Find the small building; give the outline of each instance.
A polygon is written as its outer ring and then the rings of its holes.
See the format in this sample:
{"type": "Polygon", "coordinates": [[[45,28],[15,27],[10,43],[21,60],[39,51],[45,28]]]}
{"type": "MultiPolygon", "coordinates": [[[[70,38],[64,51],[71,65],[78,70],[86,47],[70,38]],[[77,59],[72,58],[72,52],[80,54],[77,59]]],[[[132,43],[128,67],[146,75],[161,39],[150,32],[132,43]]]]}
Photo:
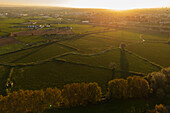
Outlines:
{"type": "Polygon", "coordinates": [[[19,14],[19,16],[28,16],[28,14],[19,14]]]}
{"type": "Polygon", "coordinates": [[[46,24],[48,25],[46,25],[44,26],[49,28],[50,26],[51,28],[50,24],[46,24]]]}
{"type": "Polygon", "coordinates": [[[88,24],[90,22],[88,21],[82,21],[82,23],[88,24]]]}

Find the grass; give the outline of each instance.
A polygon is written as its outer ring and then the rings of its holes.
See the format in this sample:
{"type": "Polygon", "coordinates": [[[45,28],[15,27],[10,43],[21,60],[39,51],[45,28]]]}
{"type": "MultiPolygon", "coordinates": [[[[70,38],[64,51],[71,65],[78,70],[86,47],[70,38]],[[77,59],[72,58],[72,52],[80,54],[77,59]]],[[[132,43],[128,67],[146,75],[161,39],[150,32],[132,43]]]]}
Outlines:
{"type": "Polygon", "coordinates": [[[15,62],[22,59],[23,58],[37,51],[43,47],[35,47],[37,48],[33,48],[25,50],[24,50],[17,52],[12,53],[4,55],[1,55],[0,58],[0,63],[6,63],[15,62]]]}
{"type": "Polygon", "coordinates": [[[9,69],[7,67],[1,66],[0,67],[0,95],[4,94],[4,92],[5,88],[4,90],[6,82],[8,77],[8,73],[9,69]]]}
{"type": "Polygon", "coordinates": [[[119,46],[121,42],[113,39],[109,39],[98,35],[99,36],[93,35],[89,35],[84,37],[83,38],[77,39],[67,41],[59,42],[62,44],[70,46],[79,50],[80,53],[87,54],[92,54],[103,51],[107,49],[110,49],[115,47],[119,47],[119,46]]]}
{"type": "Polygon", "coordinates": [[[0,37],[4,37],[9,35],[9,33],[4,32],[0,32],[0,37]]]}
{"type": "Polygon", "coordinates": [[[55,43],[48,45],[33,53],[29,55],[28,55],[25,57],[17,61],[17,63],[22,63],[35,62],[48,59],[56,56],[62,54],[69,52],[74,51],[73,49],[62,46],[55,43]]]}
{"type": "Polygon", "coordinates": [[[25,22],[26,20],[19,18],[0,18],[0,24],[8,24],[21,23],[25,22]]]}
{"type": "Polygon", "coordinates": [[[127,47],[129,50],[149,60],[165,67],[166,67],[170,66],[170,59],[169,61],[170,55],[170,45],[166,44],[156,43],[142,43],[144,44],[132,45],[127,47]]]}
{"type": "Polygon", "coordinates": [[[95,66],[107,68],[109,68],[109,65],[111,62],[115,62],[117,65],[117,69],[119,70],[132,71],[146,73],[146,74],[154,71],[158,71],[159,69],[156,67],[152,65],[148,62],[142,60],[131,54],[125,52],[121,52],[120,49],[113,49],[113,50],[97,55],[90,55],[92,56],[84,55],[70,55],[62,57],[59,59],[63,59],[67,61],[79,63],[84,64],[95,66]]]}
{"type": "Polygon", "coordinates": [[[0,46],[0,54],[3,54],[8,53],[14,51],[19,50],[27,45],[23,44],[9,44],[11,45],[0,46]]]}
{"type": "Polygon", "coordinates": [[[143,35],[143,38],[147,41],[167,41],[168,39],[168,37],[159,36],[151,35],[143,35]]]}
{"type": "Polygon", "coordinates": [[[141,99],[137,99],[133,100],[114,100],[111,102],[100,103],[95,105],[89,105],[86,107],[80,107],[65,109],[64,108],[58,109],[48,110],[44,113],[142,113],[147,109],[148,105],[146,101],[141,99]]]}
{"type": "Polygon", "coordinates": [[[103,27],[96,26],[95,28],[95,26],[80,24],[58,24],[60,25],[56,24],[52,24],[52,26],[59,27],[64,27],[68,26],[72,27],[73,32],[76,33],[81,33],[81,34],[85,33],[89,33],[98,31],[102,31],[107,28],[103,27]]]}
{"type": "Polygon", "coordinates": [[[43,36],[19,36],[14,38],[16,39],[23,42],[33,42],[31,43],[38,42],[48,40],[43,36]]]}
{"type": "Polygon", "coordinates": [[[49,87],[56,87],[62,89],[65,84],[77,82],[97,82],[102,88],[105,93],[106,91],[106,87],[107,83],[111,78],[112,80],[112,75],[111,71],[97,68],[94,68],[86,66],[69,63],[61,62],[62,61],[57,61],[55,62],[51,62],[43,64],[25,67],[15,68],[15,70],[12,76],[12,81],[14,81],[15,86],[14,84],[13,90],[17,90],[22,89],[27,90],[25,89],[30,89],[34,90],[39,89],[45,89],[49,87]]]}

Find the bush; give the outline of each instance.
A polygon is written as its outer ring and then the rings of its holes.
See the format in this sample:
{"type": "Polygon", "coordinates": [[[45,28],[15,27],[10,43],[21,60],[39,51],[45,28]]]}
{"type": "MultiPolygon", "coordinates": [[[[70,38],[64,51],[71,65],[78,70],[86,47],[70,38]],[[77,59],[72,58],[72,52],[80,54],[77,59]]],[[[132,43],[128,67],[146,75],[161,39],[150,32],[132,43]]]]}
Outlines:
{"type": "Polygon", "coordinates": [[[115,79],[110,81],[109,80],[108,87],[109,96],[111,99],[115,98],[119,99],[123,98],[127,98],[127,93],[128,85],[127,80],[121,79],[115,79]]]}

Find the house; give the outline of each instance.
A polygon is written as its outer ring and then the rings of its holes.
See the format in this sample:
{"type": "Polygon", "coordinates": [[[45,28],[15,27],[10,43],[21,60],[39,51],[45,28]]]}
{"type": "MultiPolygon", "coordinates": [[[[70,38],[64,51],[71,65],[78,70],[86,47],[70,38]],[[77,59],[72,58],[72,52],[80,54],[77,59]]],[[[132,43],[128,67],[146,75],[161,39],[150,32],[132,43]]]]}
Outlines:
{"type": "Polygon", "coordinates": [[[90,22],[88,21],[82,21],[82,23],[87,24],[90,22]]]}
{"type": "Polygon", "coordinates": [[[19,14],[19,16],[28,16],[28,14],[19,14]]]}
{"type": "Polygon", "coordinates": [[[28,28],[32,28],[37,29],[44,28],[44,25],[29,25],[28,28]]]}
{"type": "Polygon", "coordinates": [[[45,25],[45,27],[51,27],[50,24],[46,24],[48,25],[45,25]]]}

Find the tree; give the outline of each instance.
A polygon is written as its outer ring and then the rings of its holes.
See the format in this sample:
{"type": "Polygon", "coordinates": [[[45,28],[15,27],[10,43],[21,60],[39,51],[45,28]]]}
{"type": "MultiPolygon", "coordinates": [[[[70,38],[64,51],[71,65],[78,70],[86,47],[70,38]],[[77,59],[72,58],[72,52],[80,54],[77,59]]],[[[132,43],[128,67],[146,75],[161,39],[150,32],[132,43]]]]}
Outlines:
{"type": "Polygon", "coordinates": [[[150,80],[150,84],[151,88],[153,88],[156,92],[156,89],[160,88],[164,88],[166,84],[167,79],[166,78],[165,74],[164,74],[160,72],[154,72],[149,75],[151,79],[150,80]]]}
{"type": "Polygon", "coordinates": [[[115,79],[110,81],[109,80],[108,87],[109,96],[111,99],[116,98],[120,99],[123,98],[127,98],[127,93],[128,85],[127,80],[121,79],[115,79]]]}
{"type": "Polygon", "coordinates": [[[47,107],[60,107],[61,105],[62,100],[61,91],[60,90],[56,88],[52,89],[53,88],[47,88],[45,91],[44,95],[45,97],[45,102],[47,105],[47,107]]]}
{"type": "Polygon", "coordinates": [[[65,85],[63,91],[62,89],[63,102],[65,107],[71,107],[80,106],[84,106],[88,104],[89,103],[97,103],[95,102],[100,101],[101,97],[101,89],[98,85],[97,83],[88,83],[90,84],[84,83],[72,83],[74,84],[69,84],[65,85]]]}
{"type": "Polygon", "coordinates": [[[95,103],[101,100],[102,94],[101,89],[98,85],[97,83],[89,83],[88,86],[87,90],[88,102],[93,103],[95,103]]]}
{"type": "Polygon", "coordinates": [[[168,113],[167,109],[161,104],[159,105],[155,105],[155,112],[158,113],[168,113]]]}
{"type": "Polygon", "coordinates": [[[85,106],[87,103],[87,98],[88,100],[87,95],[87,91],[86,93],[88,85],[89,84],[81,83],[72,83],[74,84],[69,84],[65,85],[63,90],[62,91],[62,95],[64,100],[63,102],[65,107],[70,107],[81,106],[81,105],[85,106]]]}
{"type": "Polygon", "coordinates": [[[26,90],[26,91],[21,90],[16,92],[11,93],[3,98],[0,103],[0,111],[3,113],[25,113],[29,112],[38,113],[42,113],[46,108],[44,102],[44,92],[42,90],[34,91],[28,90],[30,91],[26,90]]]}
{"type": "Polygon", "coordinates": [[[132,76],[134,77],[129,77],[127,78],[128,84],[128,94],[129,98],[138,98],[147,97],[149,93],[150,87],[149,88],[149,83],[144,78],[137,76],[132,76]]]}

